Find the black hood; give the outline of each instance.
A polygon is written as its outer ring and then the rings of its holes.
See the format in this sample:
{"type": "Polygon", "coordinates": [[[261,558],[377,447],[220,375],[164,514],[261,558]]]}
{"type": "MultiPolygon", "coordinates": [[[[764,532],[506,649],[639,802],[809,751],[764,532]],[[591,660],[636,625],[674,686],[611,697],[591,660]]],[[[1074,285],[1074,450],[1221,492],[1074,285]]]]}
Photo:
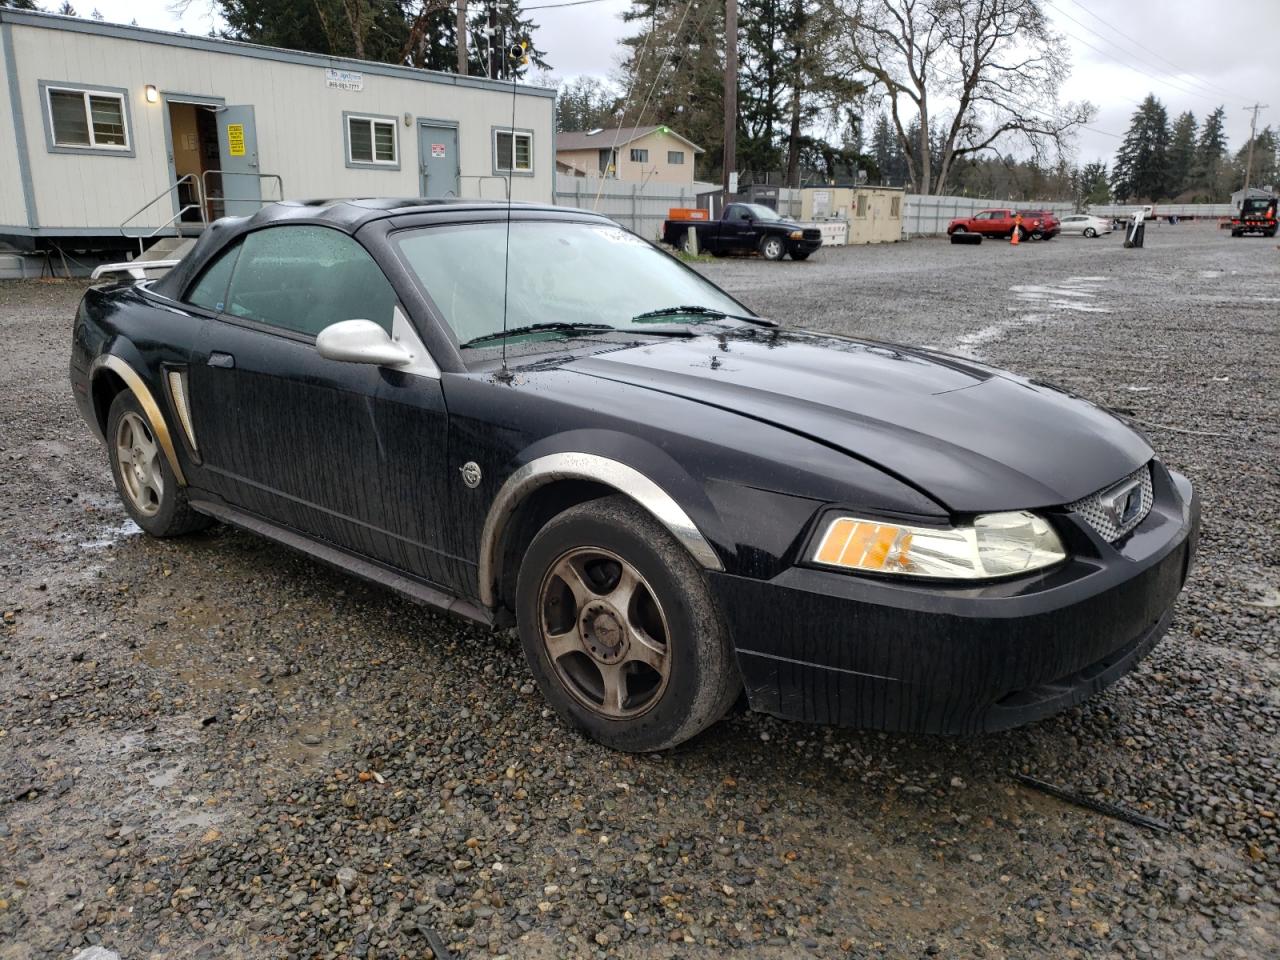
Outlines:
{"type": "Polygon", "coordinates": [[[566,369],[689,398],[792,431],[853,455],[911,483],[953,511],[962,513],[1037,508],[1065,504],[1097,491],[1127,475],[1154,455],[1144,439],[1107,411],[1054,388],[963,360],[923,350],[815,334],[750,329],[712,336],[673,340],[573,360],[566,369]]]}

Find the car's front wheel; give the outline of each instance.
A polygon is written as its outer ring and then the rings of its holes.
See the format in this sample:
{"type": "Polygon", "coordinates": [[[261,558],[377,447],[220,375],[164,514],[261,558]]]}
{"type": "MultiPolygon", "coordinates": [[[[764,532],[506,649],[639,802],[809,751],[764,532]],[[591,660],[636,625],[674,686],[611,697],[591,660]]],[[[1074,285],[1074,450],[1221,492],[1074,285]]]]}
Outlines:
{"type": "Polygon", "coordinates": [[[773,236],[763,238],[760,245],[760,252],[765,259],[773,261],[781,260],[785,254],[786,250],[785,245],[781,238],[773,236]]]}
{"type": "Polygon", "coordinates": [[[721,718],[738,695],[740,684],[726,628],[700,568],[680,543],[645,510],[624,496],[613,496],[576,506],[554,518],[534,537],[520,566],[516,593],[517,621],[525,653],[541,692],[563,719],[611,748],[636,752],[660,750],[682,743],[721,718]]]}
{"type": "Polygon", "coordinates": [[[114,399],[109,410],[106,434],[109,460],[117,490],[130,517],[146,532],[157,537],[180,536],[206,527],[213,521],[189,507],[185,490],[180,487],[140,403],[131,391],[123,389],[114,399]]]}

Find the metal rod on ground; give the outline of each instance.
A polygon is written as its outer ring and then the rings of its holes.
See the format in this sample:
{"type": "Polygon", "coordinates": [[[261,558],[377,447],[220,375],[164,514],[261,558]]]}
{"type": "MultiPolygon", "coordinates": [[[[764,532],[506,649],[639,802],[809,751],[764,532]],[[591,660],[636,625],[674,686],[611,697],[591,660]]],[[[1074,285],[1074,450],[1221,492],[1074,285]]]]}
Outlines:
{"type": "Polygon", "coordinates": [[[1140,827],[1166,832],[1172,832],[1174,828],[1164,821],[1103,801],[1095,800],[1025,774],[1017,773],[1014,778],[1022,784],[1064,801],[1140,827]]]}

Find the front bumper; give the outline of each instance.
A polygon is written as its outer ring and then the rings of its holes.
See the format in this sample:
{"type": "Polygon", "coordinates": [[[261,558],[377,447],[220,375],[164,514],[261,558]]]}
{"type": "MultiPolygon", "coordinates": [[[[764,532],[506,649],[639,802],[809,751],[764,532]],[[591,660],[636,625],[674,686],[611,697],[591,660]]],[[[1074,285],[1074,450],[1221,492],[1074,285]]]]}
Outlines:
{"type": "Polygon", "coordinates": [[[1084,524],[1064,515],[1061,527],[1073,559],[1044,575],[968,587],[872,578],[794,566],[768,582],[719,573],[711,575],[713,590],[730,626],[751,708],[775,715],[810,722],[919,733],[964,733],[1005,729],[1056,713],[1096,693],[1133,668],[1167,630],[1175,600],[1187,576],[1199,536],[1199,504],[1189,481],[1154,464],[1155,500],[1147,519],[1115,546],[1105,543],[1084,524]]]}
{"type": "Polygon", "coordinates": [[[794,253],[811,254],[821,248],[822,244],[822,239],[810,239],[792,240],[788,239],[788,253],[794,253]]]}

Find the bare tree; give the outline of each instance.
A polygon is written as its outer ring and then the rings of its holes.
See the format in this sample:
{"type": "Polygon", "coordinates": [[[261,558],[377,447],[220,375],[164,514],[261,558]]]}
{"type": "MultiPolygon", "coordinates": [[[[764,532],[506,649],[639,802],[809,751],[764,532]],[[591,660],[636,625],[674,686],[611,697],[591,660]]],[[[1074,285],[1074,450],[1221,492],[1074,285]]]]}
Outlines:
{"type": "Polygon", "coordinates": [[[949,174],[958,160],[990,150],[1013,135],[1023,138],[1038,159],[1050,146],[1062,147],[1074,129],[1092,118],[1096,109],[1088,102],[1059,105],[1056,96],[1069,71],[1062,38],[1053,32],[1038,0],[827,0],[844,28],[850,67],[870,77],[872,86],[883,92],[916,189],[926,194],[944,192],[949,174]]]}

